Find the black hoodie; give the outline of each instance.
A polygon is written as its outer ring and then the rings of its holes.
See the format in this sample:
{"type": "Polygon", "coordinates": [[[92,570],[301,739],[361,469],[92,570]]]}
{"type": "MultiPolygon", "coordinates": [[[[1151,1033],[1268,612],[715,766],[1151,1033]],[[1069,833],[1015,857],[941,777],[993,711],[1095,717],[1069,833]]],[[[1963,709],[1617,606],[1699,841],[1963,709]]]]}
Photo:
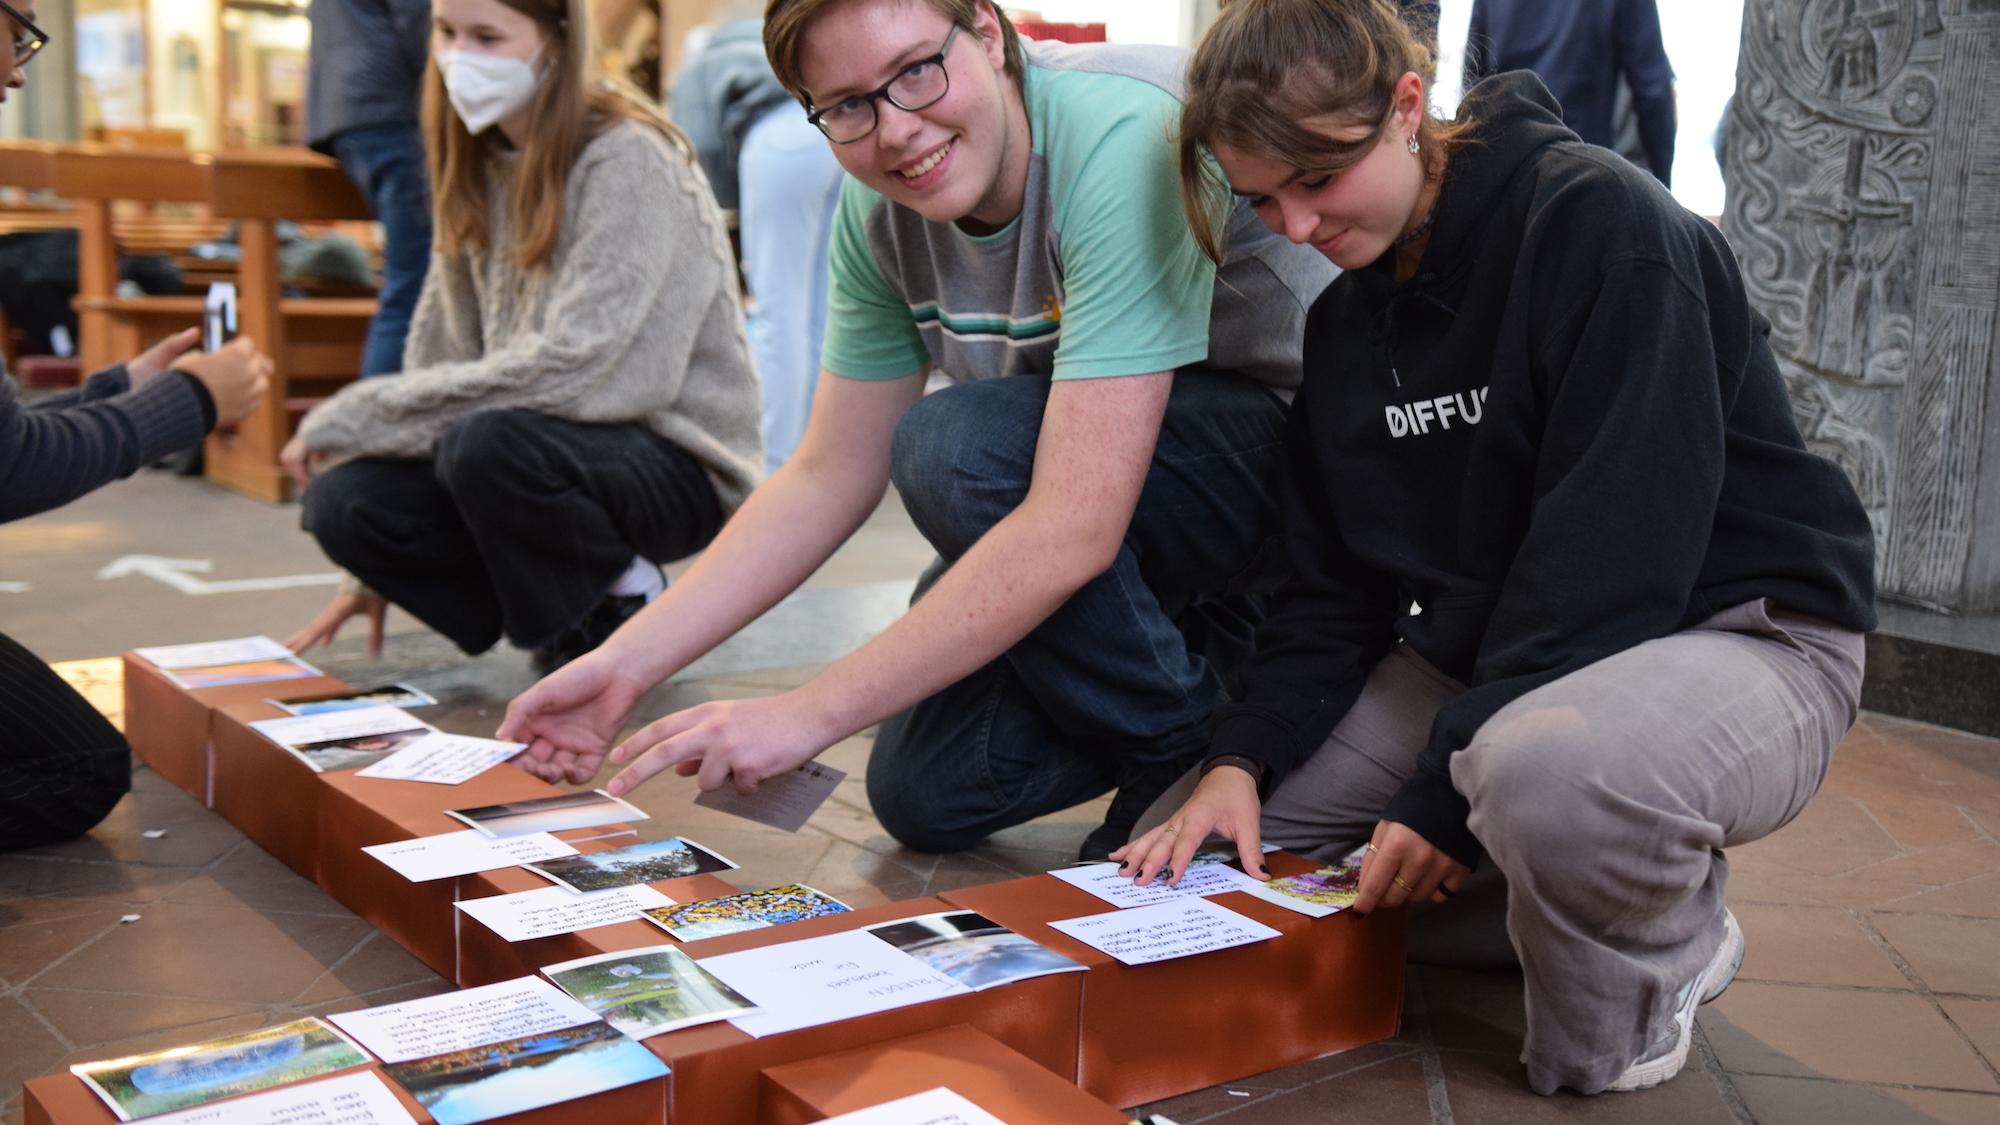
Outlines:
{"type": "Polygon", "coordinates": [[[1804,451],[1768,341],[1769,323],[1750,309],[1732,253],[1716,228],[1680,207],[1654,178],[1564,128],[1556,102],[1531,74],[1516,71],[1482,82],[1465,100],[1476,127],[1452,155],[1430,241],[1414,278],[1394,282],[1390,256],[1337,278],[1309,311],[1304,347],[1304,382],[1290,413],[1282,525],[1293,572],[1260,630],[1237,700],[1217,712],[1210,755],[1241,754],[1264,764],[1264,793],[1316,749],[1357,698],[1370,668],[1399,640],[1469,689],[1440,710],[1413,775],[1382,813],[1470,865],[1481,851],[1466,825],[1468,805],[1450,783],[1449,761],[1504,704],[1584,666],[1756,598],[1857,631],[1873,628],[1873,534],[1853,488],[1834,466],[1804,451]]]}

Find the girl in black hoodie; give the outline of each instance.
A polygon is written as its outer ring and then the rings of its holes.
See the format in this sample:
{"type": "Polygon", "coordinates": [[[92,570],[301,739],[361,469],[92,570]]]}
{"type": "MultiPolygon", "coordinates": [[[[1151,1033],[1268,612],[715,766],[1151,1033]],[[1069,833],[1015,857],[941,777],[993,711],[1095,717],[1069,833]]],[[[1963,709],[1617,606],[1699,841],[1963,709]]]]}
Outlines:
{"type": "Polygon", "coordinates": [[[1142,881],[1176,876],[1211,832],[1234,839],[1254,872],[1261,839],[1325,858],[1367,843],[1358,910],[1461,899],[1421,922],[1476,922],[1482,880],[1526,976],[1528,1082],[1539,1092],[1646,1088],[1685,1065],[1695,1007],[1720,992],[1742,958],[1742,933],[1725,907],[1723,848],[1774,832],[1805,806],[1857,709],[1864,631],[1873,627],[1872,529],[1846,478],[1803,447],[1767,337],[1719,231],[1677,205],[1655,179],[1565,129],[1556,102],[1530,73],[1501,74],[1470,91],[1457,121],[1438,121],[1424,107],[1431,58],[1385,0],[1237,0],[1208,33],[1191,61],[1180,147],[1190,222],[1212,251],[1223,190],[1248,198],[1265,222],[1345,268],[1307,317],[1303,386],[1290,412],[1284,532],[1294,573],[1263,626],[1236,700],[1216,713],[1208,762],[1141,822],[1156,825],[1113,856],[1142,881]],[[1499,877],[1464,883],[1483,855],[1499,877]]]}

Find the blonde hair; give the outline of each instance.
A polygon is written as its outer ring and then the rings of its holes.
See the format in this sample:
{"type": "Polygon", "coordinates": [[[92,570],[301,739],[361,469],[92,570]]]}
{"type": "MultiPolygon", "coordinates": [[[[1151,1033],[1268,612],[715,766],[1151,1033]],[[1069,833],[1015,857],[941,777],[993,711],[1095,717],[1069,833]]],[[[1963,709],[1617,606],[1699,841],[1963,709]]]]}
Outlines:
{"type": "MultiPolygon", "coordinates": [[[[562,228],[567,180],[581,150],[608,129],[630,119],[657,129],[689,160],[693,147],[651,99],[622,79],[592,78],[593,62],[585,0],[499,0],[508,7],[536,21],[546,36],[542,79],[528,105],[528,127],[520,147],[515,190],[509,194],[509,223],[516,233],[515,262],[525,270],[545,265],[554,252],[562,228]]],[[[434,57],[423,81],[422,120],[432,192],[437,249],[448,254],[488,245],[490,224],[484,164],[503,141],[495,129],[473,137],[451,107],[434,57]]]]}
{"type": "MultiPolygon", "coordinates": [[[[804,105],[812,106],[810,93],[805,89],[800,64],[805,34],[811,22],[841,0],[769,0],[764,17],[764,42],[769,62],[780,84],[804,105]]],[[[981,8],[988,8],[999,25],[1003,41],[1006,73],[1021,87],[1025,76],[1025,52],[1017,31],[1005,13],[991,0],[907,0],[922,3],[947,16],[954,24],[970,29],[974,28],[981,8]]]]}
{"type": "MultiPolygon", "coordinates": [[[[1397,83],[1405,73],[1416,73],[1429,88],[1435,61],[1424,41],[1388,0],[1237,0],[1228,5],[1197,46],[1190,62],[1177,143],[1183,205],[1198,244],[1211,259],[1221,262],[1229,189],[1208,152],[1214,142],[1316,174],[1338,174],[1368,154],[1391,122],[1397,83]],[[1362,139],[1341,142],[1308,122],[1369,129],[1362,139]]],[[[1417,132],[1430,178],[1441,177],[1451,148],[1463,142],[1470,120],[1444,121],[1425,109],[1417,132]]]]}

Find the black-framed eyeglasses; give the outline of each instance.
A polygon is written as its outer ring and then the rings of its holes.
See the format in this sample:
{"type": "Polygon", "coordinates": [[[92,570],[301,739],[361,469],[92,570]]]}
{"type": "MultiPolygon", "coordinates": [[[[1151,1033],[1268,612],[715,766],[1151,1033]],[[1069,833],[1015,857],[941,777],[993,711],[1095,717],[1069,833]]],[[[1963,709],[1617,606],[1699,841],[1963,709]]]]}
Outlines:
{"type": "Polygon", "coordinates": [[[807,119],[835,144],[849,144],[864,138],[874,131],[878,122],[878,102],[885,100],[905,111],[921,110],[941,100],[949,91],[949,80],[944,61],[963,25],[955,24],[938,51],[903,68],[890,81],[871,91],[846,96],[830,106],[817,108],[808,105],[807,119]]]}
{"type": "Polygon", "coordinates": [[[0,0],[0,11],[13,19],[16,28],[13,37],[14,65],[20,68],[33,58],[48,43],[48,36],[16,8],[5,0],[0,0]]]}

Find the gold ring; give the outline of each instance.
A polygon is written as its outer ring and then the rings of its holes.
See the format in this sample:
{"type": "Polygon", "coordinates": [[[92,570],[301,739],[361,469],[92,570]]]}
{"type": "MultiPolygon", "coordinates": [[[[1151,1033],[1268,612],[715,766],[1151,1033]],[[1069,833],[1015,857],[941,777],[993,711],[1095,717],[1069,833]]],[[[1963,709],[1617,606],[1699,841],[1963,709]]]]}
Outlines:
{"type": "Polygon", "coordinates": [[[1365,851],[1369,853],[1374,853],[1380,850],[1374,842],[1368,842],[1365,846],[1365,851]]]}
{"type": "Polygon", "coordinates": [[[1413,885],[1403,879],[1400,875],[1392,876],[1392,882],[1397,886],[1405,890],[1406,892],[1413,893],[1415,889],[1413,885]]]}
{"type": "Polygon", "coordinates": [[[1169,834],[1175,834],[1178,830],[1178,826],[1169,824],[1164,826],[1163,829],[1164,833],[1169,834]]]}

